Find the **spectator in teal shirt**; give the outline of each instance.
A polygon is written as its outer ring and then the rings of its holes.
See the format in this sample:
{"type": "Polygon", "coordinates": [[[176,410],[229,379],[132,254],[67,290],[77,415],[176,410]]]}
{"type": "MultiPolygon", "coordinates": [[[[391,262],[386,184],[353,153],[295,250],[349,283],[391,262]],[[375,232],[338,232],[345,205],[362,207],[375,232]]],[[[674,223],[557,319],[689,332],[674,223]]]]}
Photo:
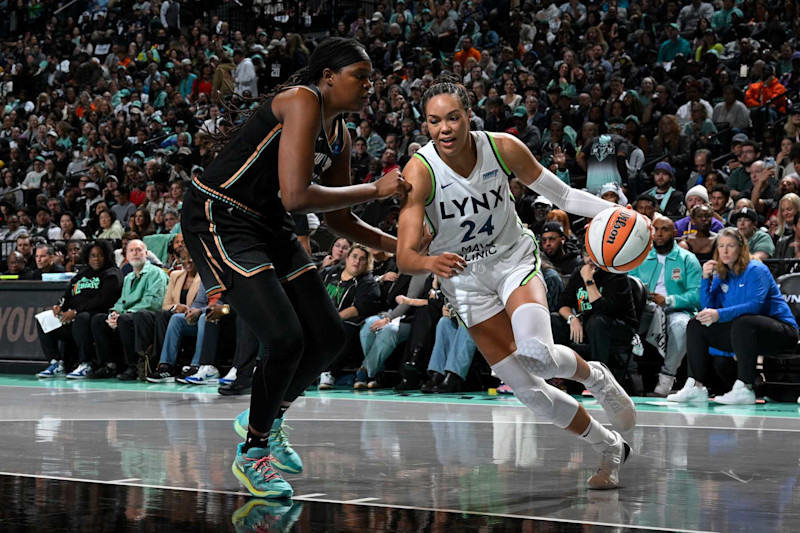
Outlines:
{"type": "Polygon", "coordinates": [[[735,13],[739,18],[743,18],[743,14],[741,10],[735,6],[735,0],[723,0],[723,9],[716,11],[711,21],[711,27],[716,30],[721,28],[723,29],[731,27],[732,17],[735,13]]]}
{"type": "Polygon", "coordinates": [[[691,57],[691,43],[679,35],[679,29],[678,25],[674,23],[669,23],[665,29],[667,40],[660,45],[657,62],[660,63],[671,62],[679,53],[684,55],[687,59],[691,57]]]}

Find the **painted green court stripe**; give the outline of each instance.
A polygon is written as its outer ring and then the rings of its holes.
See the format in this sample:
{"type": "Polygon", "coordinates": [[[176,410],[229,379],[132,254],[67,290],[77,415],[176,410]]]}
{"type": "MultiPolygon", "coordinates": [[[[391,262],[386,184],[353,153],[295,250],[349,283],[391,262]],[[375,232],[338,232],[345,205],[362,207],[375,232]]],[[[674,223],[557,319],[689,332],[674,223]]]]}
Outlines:
{"type": "MultiPolygon", "coordinates": [[[[328,391],[320,391],[310,387],[305,394],[304,398],[316,398],[350,400],[360,400],[471,405],[486,405],[497,407],[524,408],[523,404],[511,395],[492,395],[484,391],[433,395],[417,392],[397,393],[390,389],[371,391],[355,391],[351,388],[339,388],[328,391]]],[[[217,387],[184,385],[176,383],[159,384],[136,382],[124,382],[116,380],[68,380],[60,378],[40,380],[31,375],[6,375],[0,375],[0,387],[7,386],[46,389],[57,391],[98,390],[147,393],[208,394],[217,395],[217,387]]],[[[800,419],[797,403],[786,403],[770,402],[754,405],[723,405],[712,402],[688,405],[670,404],[661,398],[633,397],[638,412],[673,413],[708,415],[773,417],[800,419]]],[[[573,396],[588,410],[602,410],[593,397],[573,396]]],[[[48,362],[42,361],[42,370],[48,362]]]]}
{"type": "Polygon", "coordinates": [[[423,155],[418,152],[414,156],[421,160],[427,168],[429,172],[431,179],[431,191],[428,197],[425,202],[425,206],[430,205],[434,198],[435,194],[436,186],[436,182],[434,173],[430,165],[423,155]]]}

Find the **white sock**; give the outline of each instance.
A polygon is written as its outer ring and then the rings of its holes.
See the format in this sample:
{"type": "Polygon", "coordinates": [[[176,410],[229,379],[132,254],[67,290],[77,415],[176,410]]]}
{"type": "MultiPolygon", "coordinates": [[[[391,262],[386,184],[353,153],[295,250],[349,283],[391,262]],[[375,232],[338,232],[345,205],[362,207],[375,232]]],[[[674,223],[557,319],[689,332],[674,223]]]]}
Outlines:
{"type": "Polygon", "coordinates": [[[604,451],[617,443],[617,435],[592,418],[590,424],[581,436],[582,439],[592,446],[593,449],[599,453],[604,451]]]}
{"type": "Polygon", "coordinates": [[[605,374],[599,369],[589,364],[590,371],[589,376],[586,380],[580,381],[588,390],[593,391],[601,387],[605,382],[605,374]]]}

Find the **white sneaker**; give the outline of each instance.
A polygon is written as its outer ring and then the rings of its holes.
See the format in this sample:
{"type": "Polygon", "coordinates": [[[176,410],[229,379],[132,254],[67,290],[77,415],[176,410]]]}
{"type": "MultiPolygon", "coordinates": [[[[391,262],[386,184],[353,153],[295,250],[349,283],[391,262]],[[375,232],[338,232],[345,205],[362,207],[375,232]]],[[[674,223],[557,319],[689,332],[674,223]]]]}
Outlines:
{"type": "Polygon", "coordinates": [[[601,462],[599,467],[595,473],[587,482],[588,488],[598,490],[605,490],[615,488],[619,486],[619,470],[621,465],[626,461],[630,454],[631,448],[618,432],[613,431],[617,439],[616,443],[601,453],[601,462]]]}
{"type": "Polygon", "coordinates": [[[756,403],[756,399],[754,391],[746,387],[746,386],[741,380],[736,380],[731,391],[720,396],[715,396],[715,401],[718,403],[730,405],[751,405],[756,403]]]}
{"type": "Polygon", "coordinates": [[[87,378],[92,369],[90,363],[81,363],[77,368],[65,376],[68,379],[83,379],[87,378]]]}
{"type": "Polygon", "coordinates": [[[660,373],[658,383],[654,390],[654,394],[661,397],[667,397],[671,393],[673,385],[674,385],[675,377],[660,373]]]}
{"type": "Polygon", "coordinates": [[[221,378],[219,381],[219,386],[224,386],[229,385],[235,381],[237,376],[237,369],[234,367],[232,367],[225,377],[221,378]]]}
{"type": "Polygon", "coordinates": [[[194,385],[214,385],[218,384],[220,375],[218,370],[212,365],[201,365],[195,374],[186,378],[186,383],[194,385]]]}
{"type": "Polygon", "coordinates": [[[598,382],[590,391],[606,413],[613,426],[620,431],[627,431],[634,427],[636,420],[636,409],[631,399],[622,387],[618,383],[609,369],[604,364],[593,361],[587,363],[589,366],[602,372],[604,376],[604,380],[598,382]]]}
{"type": "Polygon", "coordinates": [[[320,380],[318,388],[320,390],[329,390],[333,389],[335,384],[335,380],[331,372],[323,372],[320,376],[320,380]]]}
{"type": "Polygon", "coordinates": [[[50,365],[44,370],[36,374],[36,377],[41,378],[56,378],[65,376],[65,371],[63,361],[54,359],[50,361],[50,365]]]}
{"type": "Polygon", "coordinates": [[[683,403],[706,402],[708,401],[708,391],[705,386],[699,387],[696,386],[696,382],[694,378],[688,378],[683,388],[676,393],[667,395],[667,401],[683,403]]]}

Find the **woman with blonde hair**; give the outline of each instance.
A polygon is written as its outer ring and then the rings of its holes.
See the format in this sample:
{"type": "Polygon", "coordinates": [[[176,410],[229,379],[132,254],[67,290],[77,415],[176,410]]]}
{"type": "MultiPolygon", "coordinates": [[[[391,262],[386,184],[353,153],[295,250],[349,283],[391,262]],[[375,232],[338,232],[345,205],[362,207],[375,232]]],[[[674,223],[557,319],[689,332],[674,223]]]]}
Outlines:
{"type": "Polygon", "coordinates": [[[800,142],[800,105],[794,105],[789,112],[789,117],[785,124],[784,129],[787,137],[791,138],[793,142],[800,142]]]}
{"type": "Polygon", "coordinates": [[[676,116],[672,114],[662,115],[659,121],[657,133],[653,141],[649,146],[648,155],[648,159],[664,158],[668,162],[675,168],[687,168],[691,154],[689,138],[681,133],[680,125],[676,116]]]}
{"type": "Polygon", "coordinates": [[[795,218],[800,212],[800,196],[794,193],[787,193],[780,199],[778,211],[778,226],[776,230],[777,237],[780,238],[785,235],[790,236],[793,231],[793,222],[795,218]]]}
{"type": "Polygon", "coordinates": [[[755,404],[753,385],[755,381],[757,356],[793,351],[798,341],[798,328],[797,323],[768,268],[760,261],[751,257],[747,242],[737,228],[725,228],[718,235],[714,259],[703,264],[700,292],[701,311],[689,323],[687,329],[688,380],[682,390],[667,397],[668,401],[687,403],[708,401],[708,391],[705,387],[710,348],[717,372],[724,372],[726,357],[735,357],[737,378],[730,392],[716,396],[715,402],[725,404],[755,404]]]}

